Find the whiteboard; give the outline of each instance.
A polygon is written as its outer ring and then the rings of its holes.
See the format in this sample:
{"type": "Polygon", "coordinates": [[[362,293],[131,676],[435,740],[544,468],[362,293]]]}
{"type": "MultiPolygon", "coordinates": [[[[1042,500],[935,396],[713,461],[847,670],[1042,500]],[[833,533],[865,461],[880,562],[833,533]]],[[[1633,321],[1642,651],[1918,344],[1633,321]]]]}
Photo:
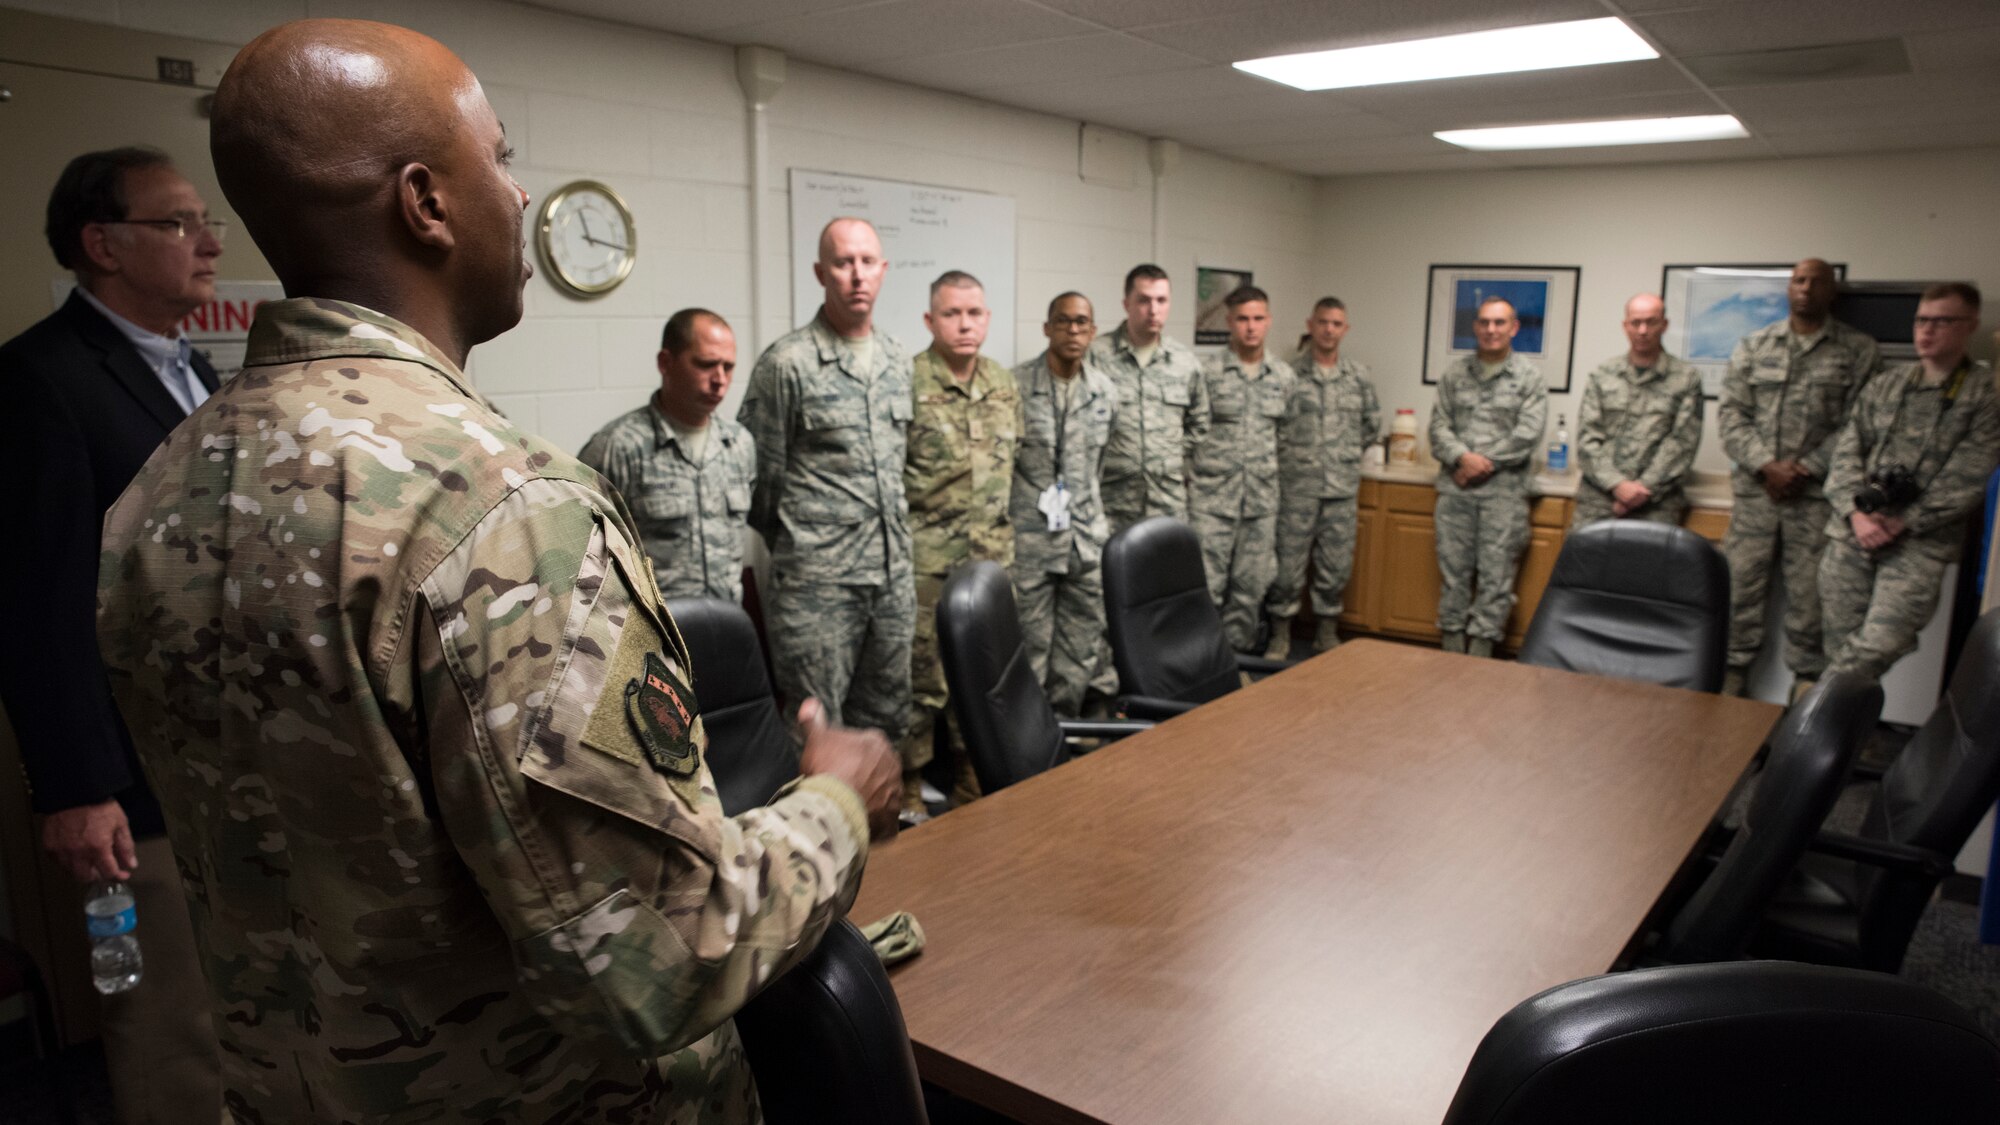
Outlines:
{"type": "Polygon", "coordinates": [[[994,194],[805,170],[790,169],[793,326],[804,325],[817,313],[825,294],[813,275],[821,229],[834,218],[849,216],[870,220],[880,234],[890,266],[875,308],[874,325],[900,341],[912,355],[930,346],[930,335],[923,322],[932,280],[949,269],[963,270],[981,279],[992,316],[983,353],[1008,367],[1015,361],[1016,211],[1014,198],[994,194]]]}

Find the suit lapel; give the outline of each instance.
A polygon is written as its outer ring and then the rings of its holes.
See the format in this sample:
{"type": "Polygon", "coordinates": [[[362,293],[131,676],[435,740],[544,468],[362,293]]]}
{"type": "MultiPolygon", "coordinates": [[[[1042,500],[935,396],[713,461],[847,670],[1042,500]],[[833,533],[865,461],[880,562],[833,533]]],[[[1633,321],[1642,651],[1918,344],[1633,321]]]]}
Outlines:
{"type": "MultiPolygon", "coordinates": [[[[166,430],[171,431],[186,415],[154,372],[148,368],[134,346],[115,326],[77,294],[72,293],[63,311],[72,318],[83,341],[98,352],[105,369],[113,381],[131,395],[166,430]]],[[[212,384],[214,377],[211,369],[204,378],[212,384]]]]}
{"type": "Polygon", "coordinates": [[[219,389],[218,374],[198,347],[191,350],[191,365],[197,377],[211,395],[219,389]]]}

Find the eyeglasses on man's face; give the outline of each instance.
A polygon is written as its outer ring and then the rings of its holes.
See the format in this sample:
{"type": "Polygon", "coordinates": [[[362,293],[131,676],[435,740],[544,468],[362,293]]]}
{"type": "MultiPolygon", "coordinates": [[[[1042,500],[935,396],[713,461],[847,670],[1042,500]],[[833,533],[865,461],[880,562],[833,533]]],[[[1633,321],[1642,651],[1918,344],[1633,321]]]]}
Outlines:
{"type": "Polygon", "coordinates": [[[1049,325],[1059,331],[1076,332],[1082,332],[1094,326],[1093,318],[1086,316],[1071,317],[1057,316],[1050,320],[1049,325]]]}
{"type": "Polygon", "coordinates": [[[191,215],[178,215],[169,217],[146,219],[114,219],[96,220],[101,225],[138,225],[171,232],[176,238],[187,239],[205,231],[220,244],[226,237],[229,225],[226,220],[207,218],[191,215]]]}

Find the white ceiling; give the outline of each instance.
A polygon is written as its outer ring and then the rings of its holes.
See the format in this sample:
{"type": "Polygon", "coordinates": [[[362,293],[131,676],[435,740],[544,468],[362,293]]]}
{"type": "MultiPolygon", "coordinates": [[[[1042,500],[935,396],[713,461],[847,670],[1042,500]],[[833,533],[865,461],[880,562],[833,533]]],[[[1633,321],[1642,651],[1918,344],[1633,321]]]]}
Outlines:
{"type": "Polygon", "coordinates": [[[536,0],[541,6],[723,43],[771,45],[798,59],[1161,137],[1295,172],[1323,175],[1873,152],[2000,143],[2000,0],[536,0]],[[1228,64],[1248,58],[1610,14],[1622,16],[1663,53],[1657,60],[1542,72],[1308,93],[1237,72],[1228,64]],[[1469,153],[1432,138],[1432,130],[1550,121],[1722,112],[1737,114],[1753,136],[1730,141],[1515,153],[1469,153]],[[1877,40],[1868,62],[1801,80],[1783,78],[1782,60],[1711,58],[1877,40]],[[1717,87],[1696,79],[1723,64],[1771,76],[1717,87]]]}

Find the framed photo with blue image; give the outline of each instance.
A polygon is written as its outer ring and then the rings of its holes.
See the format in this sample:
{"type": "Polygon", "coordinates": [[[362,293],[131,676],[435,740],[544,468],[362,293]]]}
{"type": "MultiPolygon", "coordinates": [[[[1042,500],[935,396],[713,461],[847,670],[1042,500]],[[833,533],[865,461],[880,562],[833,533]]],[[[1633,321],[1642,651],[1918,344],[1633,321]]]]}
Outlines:
{"type": "MultiPolygon", "coordinates": [[[[1743,336],[1789,316],[1788,284],[1794,263],[1664,265],[1661,291],[1668,323],[1663,339],[1664,350],[1689,362],[1701,373],[1705,398],[1718,398],[1733,349],[1743,336]]],[[[1837,282],[1845,280],[1845,263],[1831,265],[1837,282]]]]}
{"type": "Polygon", "coordinates": [[[1451,364],[1478,351],[1473,327],[1479,305],[1495,298],[1507,300],[1515,309],[1521,325],[1512,343],[1513,351],[1534,363],[1540,370],[1550,393],[1567,393],[1570,387],[1575,325],[1581,268],[1574,266],[1431,265],[1429,275],[1422,382],[1433,385],[1451,364]]]}

